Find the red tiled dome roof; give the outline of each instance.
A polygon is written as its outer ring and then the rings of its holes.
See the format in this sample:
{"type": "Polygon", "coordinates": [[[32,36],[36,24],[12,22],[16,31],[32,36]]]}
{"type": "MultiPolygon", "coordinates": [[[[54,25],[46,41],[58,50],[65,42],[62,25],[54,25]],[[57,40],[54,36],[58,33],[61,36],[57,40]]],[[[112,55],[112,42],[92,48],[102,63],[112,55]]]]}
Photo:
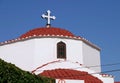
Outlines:
{"type": "Polygon", "coordinates": [[[41,27],[43,28],[38,28],[31,30],[24,34],[19,37],[22,38],[23,38],[35,35],[37,36],[42,35],[55,35],[55,36],[59,35],[66,36],[70,36],[74,37],[74,36],[71,32],[64,29],[51,27],[47,28],[45,27],[41,27]]]}
{"type": "Polygon", "coordinates": [[[50,78],[59,79],[71,79],[76,80],[74,79],[79,80],[84,80],[85,82],[86,83],[103,83],[101,80],[91,75],[86,72],[76,71],[78,70],[66,69],[56,69],[54,70],[46,70],[39,74],[40,75],[45,76],[50,78]]]}

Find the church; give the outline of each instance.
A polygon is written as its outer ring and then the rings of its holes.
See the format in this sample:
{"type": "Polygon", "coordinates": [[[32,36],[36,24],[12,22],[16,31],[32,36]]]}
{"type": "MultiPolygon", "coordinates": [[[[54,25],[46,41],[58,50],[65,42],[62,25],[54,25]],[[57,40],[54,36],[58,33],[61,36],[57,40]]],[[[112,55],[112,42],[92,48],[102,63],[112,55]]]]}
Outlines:
{"type": "Polygon", "coordinates": [[[23,34],[19,37],[18,38],[2,42],[0,42],[0,58],[7,62],[9,62],[15,65],[23,70],[28,71],[34,74],[51,78],[54,78],[56,82],[57,83],[114,83],[114,77],[111,75],[101,73],[101,69],[100,54],[100,48],[96,45],[92,43],[84,38],[83,37],[74,35],[73,33],[63,28],[55,27],[51,26],[51,25],[50,21],[55,19],[56,18],[55,16],[51,16],[51,13],[49,9],[46,13],[47,14],[43,14],[42,17],[43,18],[47,20],[47,23],[45,27],[41,27],[33,29],[23,34]]]}

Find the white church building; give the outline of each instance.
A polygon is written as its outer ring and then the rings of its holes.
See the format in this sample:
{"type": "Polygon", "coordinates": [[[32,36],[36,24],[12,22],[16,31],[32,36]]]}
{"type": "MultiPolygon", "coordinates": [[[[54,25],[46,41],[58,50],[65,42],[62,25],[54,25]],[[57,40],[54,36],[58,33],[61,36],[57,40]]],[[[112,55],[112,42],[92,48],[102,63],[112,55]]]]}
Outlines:
{"type": "Polygon", "coordinates": [[[0,58],[17,66],[22,69],[26,71],[28,71],[37,75],[45,76],[47,77],[54,78],[56,81],[56,83],[114,83],[114,77],[111,75],[101,73],[101,69],[100,54],[100,48],[94,44],[85,39],[85,38],[78,36],[75,35],[69,31],[62,28],[54,27],[51,26],[50,21],[51,19],[55,19],[55,16],[50,16],[50,12],[51,13],[48,9],[47,13],[42,15],[43,18],[47,19],[47,25],[44,27],[36,28],[27,32],[19,37],[15,39],[3,42],[0,43],[0,58]]]}

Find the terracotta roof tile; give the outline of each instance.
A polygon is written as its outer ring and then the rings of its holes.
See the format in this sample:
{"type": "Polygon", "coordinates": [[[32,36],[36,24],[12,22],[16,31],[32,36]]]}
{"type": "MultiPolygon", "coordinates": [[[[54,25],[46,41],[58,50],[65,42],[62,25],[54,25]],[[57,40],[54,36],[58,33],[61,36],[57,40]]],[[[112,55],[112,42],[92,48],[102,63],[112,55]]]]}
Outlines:
{"type": "Polygon", "coordinates": [[[91,75],[86,72],[79,71],[70,69],[56,69],[52,70],[46,70],[39,74],[40,75],[52,78],[59,79],[72,79],[81,80],[85,80],[85,83],[103,83],[101,80],[91,75]]]}
{"type": "Polygon", "coordinates": [[[38,28],[31,30],[24,34],[20,36],[20,38],[24,38],[35,35],[37,36],[42,35],[53,35],[57,36],[57,35],[70,36],[74,37],[76,36],[71,33],[71,32],[64,29],[51,27],[48,28],[44,27],[40,27],[42,28],[38,28]]]}

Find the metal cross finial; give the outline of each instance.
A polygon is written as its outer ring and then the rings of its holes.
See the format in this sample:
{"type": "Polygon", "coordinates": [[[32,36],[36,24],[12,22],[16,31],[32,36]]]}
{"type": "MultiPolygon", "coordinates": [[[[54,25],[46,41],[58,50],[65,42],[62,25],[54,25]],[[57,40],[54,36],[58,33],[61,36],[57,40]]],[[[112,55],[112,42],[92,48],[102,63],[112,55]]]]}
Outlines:
{"type": "Polygon", "coordinates": [[[50,25],[50,21],[51,19],[54,20],[57,18],[54,16],[50,16],[51,11],[49,9],[47,12],[47,16],[46,14],[41,15],[43,16],[41,17],[47,19],[47,25],[50,25]]]}

